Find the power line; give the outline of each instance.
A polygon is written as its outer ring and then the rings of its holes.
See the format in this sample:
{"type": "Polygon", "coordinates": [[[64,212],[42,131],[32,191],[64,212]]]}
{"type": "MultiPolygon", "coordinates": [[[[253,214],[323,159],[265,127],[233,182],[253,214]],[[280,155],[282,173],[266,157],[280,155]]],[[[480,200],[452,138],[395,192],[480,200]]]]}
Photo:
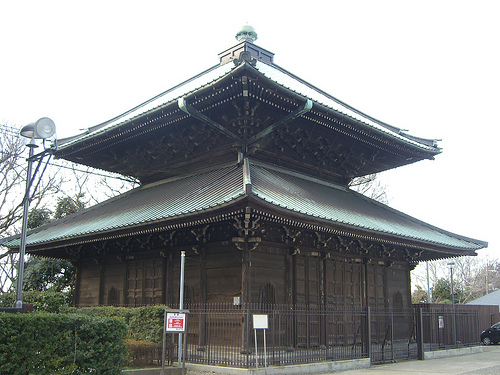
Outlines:
{"type": "MultiPolygon", "coordinates": [[[[71,170],[77,172],[89,174],[91,175],[109,178],[140,185],[136,178],[130,177],[126,177],[116,176],[111,174],[107,174],[91,171],[76,168],[57,164],[52,163],[48,163],[49,165],[60,168],[65,169],[71,170]]],[[[2,133],[20,137],[19,129],[13,127],[5,124],[0,124],[1,131],[2,133]]]]}

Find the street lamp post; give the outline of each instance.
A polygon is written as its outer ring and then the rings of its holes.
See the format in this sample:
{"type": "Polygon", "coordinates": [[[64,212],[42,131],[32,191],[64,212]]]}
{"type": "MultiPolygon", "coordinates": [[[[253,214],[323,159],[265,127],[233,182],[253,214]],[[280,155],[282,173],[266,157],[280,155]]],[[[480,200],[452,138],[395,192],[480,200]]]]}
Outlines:
{"type": "MultiPolygon", "coordinates": [[[[22,309],[23,305],[22,300],[22,291],[24,267],[24,263],[26,244],[26,237],[28,216],[30,200],[30,192],[34,177],[32,174],[32,168],[33,162],[36,157],[34,154],[34,149],[38,147],[35,143],[35,139],[46,139],[52,137],[55,133],[55,125],[53,121],[46,117],[42,117],[37,122],[28,124],[21,129],[20,133],[22,136],[30,139],[30,143],[28,143],[29,151],[26,182],[26,188],[23,200],[23,212],[20,243],[19,254],[18,273],[16,295],[15,308],[22,309]]],[[[46,150],[45,149],[40,156],[40,161],[43,157],[46,150]]]]}
{"type": "Polygon", "coordinates": [[[457,341],[456,332],[456,320],[455,307],[454,288],[453,269],[455,265],[455,261],[451,261],[447,263],[450,268],[451,288],[452,303],[453,315],[452,320],[453,318],[453,340],[455,346],[457,341]]]}

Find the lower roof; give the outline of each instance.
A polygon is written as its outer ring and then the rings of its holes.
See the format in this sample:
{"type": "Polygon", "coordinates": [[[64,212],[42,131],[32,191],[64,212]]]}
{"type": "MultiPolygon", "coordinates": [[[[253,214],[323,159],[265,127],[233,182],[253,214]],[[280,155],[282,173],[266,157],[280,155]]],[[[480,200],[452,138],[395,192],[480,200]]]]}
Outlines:
{"type": "MultiPolygon", "coordinates": [[[[214,209],[228,207],[244,199],[249,199],[285,216],[294,216],[296,221],[314,222],[326,228],[340,228],[344,234],[361,233],[372,239],[383,238],[403,244],[410,243],[415,247],[429,248],[451,252],[450,256],[471,255],[476,250],[486,247],[488,243],[448,232],[421,221],[357,193],[344,186],[335,184],[263,163],[245,159],[244,163],[224,166],[152,184],[142,186],[86,209],[28,232],[26,243],[28,247],[64,246],[66,242],[94,240],[98,237],[109,237],[118,232],[128,231],[133,232],[145,225],[163,227],[170,221],[185,217],[192,217],[210,213],[214,209]]],[[[19,236],[1,239],[0,244],[14,249],[19,246],[19,236]]]]}

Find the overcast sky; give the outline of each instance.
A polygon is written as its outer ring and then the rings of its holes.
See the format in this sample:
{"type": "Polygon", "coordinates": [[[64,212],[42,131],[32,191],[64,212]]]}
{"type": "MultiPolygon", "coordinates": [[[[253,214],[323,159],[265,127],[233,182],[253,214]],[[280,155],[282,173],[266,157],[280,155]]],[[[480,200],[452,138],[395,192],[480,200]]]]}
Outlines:
{"type": "Polygon", "coordinates": [[[275,53],[275,63],[359,110],[417,136],[439,139],[444,152],[433,161],[425,161],[384,173],[381,180],[387,184],[391,206],[415,217],[450,231],[489,242],[489,249],[478,252],[491,259],[500,257],[498,235],[499,215],[497,148],[499,142],[500,74],[500,2],[495,0],[411,1],[197,1],[14,1],[0,0],[0,121],[18,128],[45,115],[55,121],[59,139],[68,136],[113,117],[218,63],[217,54],[237,43],[233,36],[247,21],[258,33],[257,45],[275,53]]]}

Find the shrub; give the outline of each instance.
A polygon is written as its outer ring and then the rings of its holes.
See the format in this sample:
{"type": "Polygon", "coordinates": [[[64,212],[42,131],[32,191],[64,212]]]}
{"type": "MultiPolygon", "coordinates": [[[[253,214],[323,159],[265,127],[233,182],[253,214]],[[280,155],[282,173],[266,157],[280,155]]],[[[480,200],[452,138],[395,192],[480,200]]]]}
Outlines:
{"type": "Polygon", "coordinates": [[[158,343],[162,343],[162,337],[164,321],[164,311],[168,306],[157,305],[155,306],[147,306],[130,308],[124,307],[102,306],[104,307],[85,307],[81,308],[71,307],[64,307],[62,311],[68,313],[76,313],[96,317],[117,317],[122,318],[128,327],[128,338],[136,340],[158,343]]]}
{"type": "Polygon", "coordinates": [[[131,315],[128,325],[129,327],[129,334],[131,338],[138,340],[147,341],[157,343],[161,343],[163,339],[164,315],[164,310],[167,306],[145,306],[135,309],[135,314],[131,315]]]}
{"type": "Polygon", "coordinates": [[[126,358],[126,353],[124,341],[126,334],[126,326],[122,319],[93,317],[81,315],[67,314],[14,314],[0,313],[0,373],[16,375],[33,374],[76,374],[93,373],[105,375],[115,375],[121,374],[121,370],[126,358]]]}
{"type": "MultiPolygon", "coordinates": [[[[66,294],[60,292],[38,291],[25,291],[23,294],[23,302],[33,304],[33,311],[42,311],[52,313],[58,313],[63,306],[67,306],[69,302],[66,294]]],[[[5,293],[0,295],[0,307],[13,307],[16,299],[16,294],[12,292],[13,293],[5,293]]]]}

